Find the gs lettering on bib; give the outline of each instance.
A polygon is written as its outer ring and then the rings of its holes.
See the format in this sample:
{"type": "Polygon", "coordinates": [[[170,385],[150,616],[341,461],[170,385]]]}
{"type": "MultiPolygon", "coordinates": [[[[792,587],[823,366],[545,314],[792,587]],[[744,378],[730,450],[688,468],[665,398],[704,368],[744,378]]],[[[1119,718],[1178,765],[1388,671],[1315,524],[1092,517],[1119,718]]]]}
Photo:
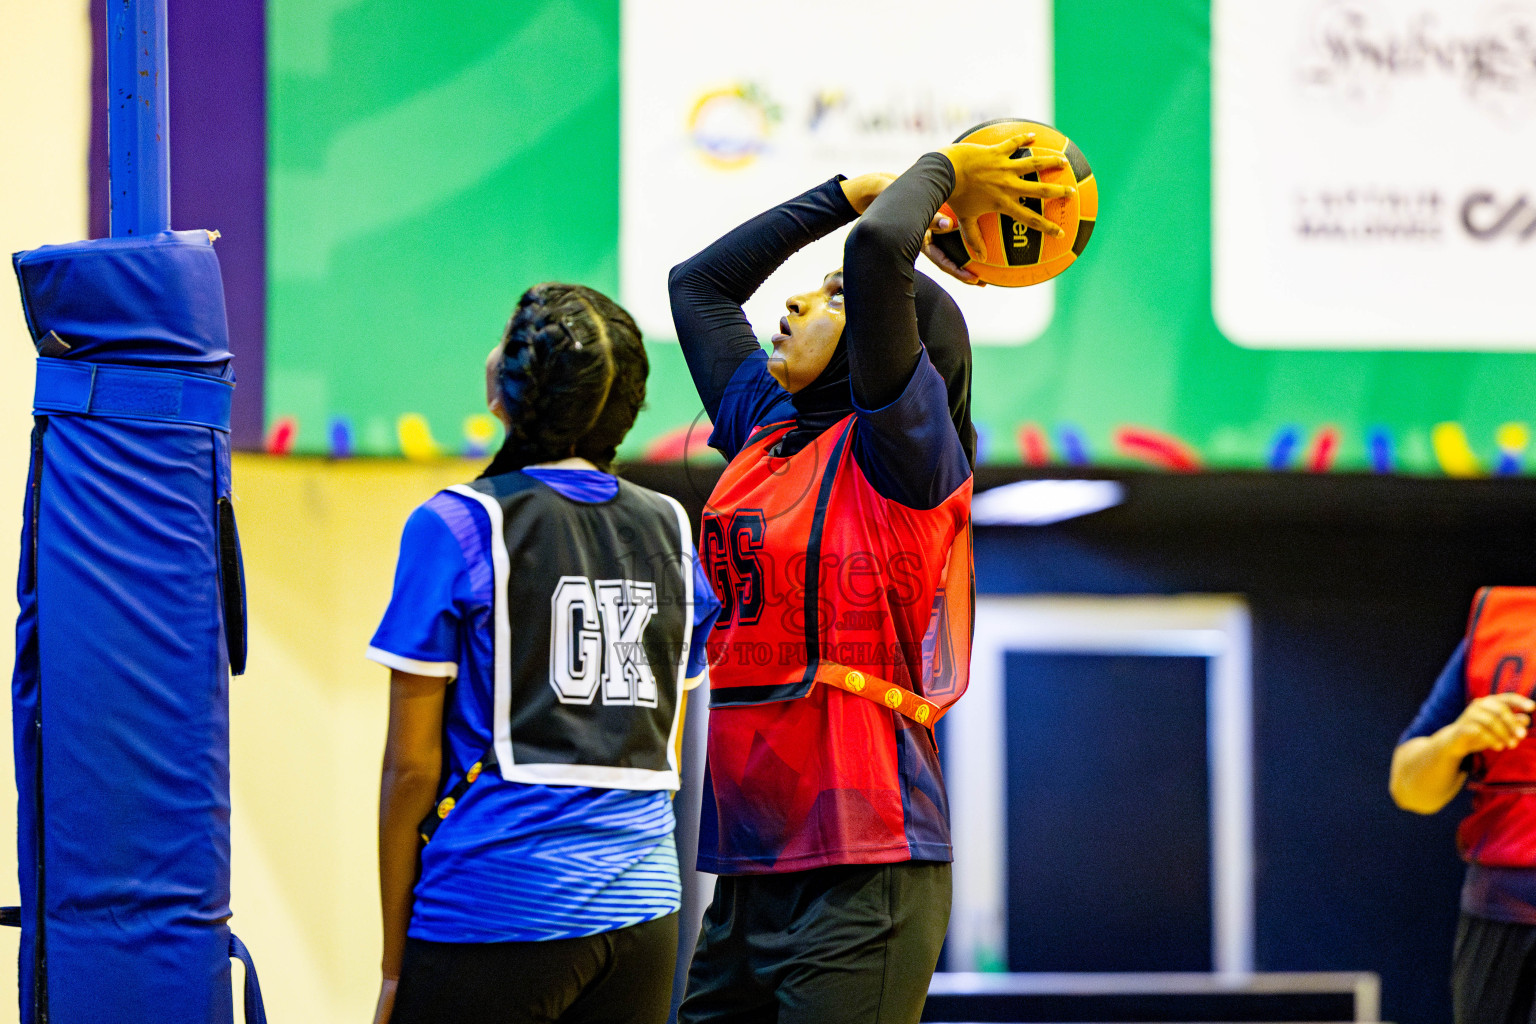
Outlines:
{"type": "Polygon", "coordinates": [[[785,425],[764,427],[721,473],[702,518],[699,554],[723,606],[711,640],[711,707],[724,708],[784,702],[807,697],[825,664],[856,671],[924,697],[938,713],[922,723],[931,726],[967,688],[974,606],[972,553],[969,530],[970,480],[933,509],[908,509],[881,495],[858,464],[851,441],[860,425],[851,414],[792,457],[774,455],[775,446],[791,429],[785,425]]]}
{"type": "MultiPolygon", "coordinates": [[[[1490,867],[1536,867],[1536,739],[1527,739],[1508,751],[1487,750],[1472,756],[1468,782],[1473,802],[1472,810],[1458,828],[1458,844],[1465,859],[1490,867]]],[[[1466,671],[1467,702],[1497,693],[1518,692],[1530,697],[1536,685],[1536,587],[1485,587],[1476,594],[1469,623],[1466,671]]]]}
{"type": "Polygon", "coordinates": [[[510,473],[450,489],[478,501],[490,517],[494,573],[494,748],[502,777],[514,782],[639,790],[677,790],[680,784],[674,749],[692,627],[694,552],[686,513],[673,499],[620,480],[616,499],[592,504],[570,500],[524,473],[510,473]]]}

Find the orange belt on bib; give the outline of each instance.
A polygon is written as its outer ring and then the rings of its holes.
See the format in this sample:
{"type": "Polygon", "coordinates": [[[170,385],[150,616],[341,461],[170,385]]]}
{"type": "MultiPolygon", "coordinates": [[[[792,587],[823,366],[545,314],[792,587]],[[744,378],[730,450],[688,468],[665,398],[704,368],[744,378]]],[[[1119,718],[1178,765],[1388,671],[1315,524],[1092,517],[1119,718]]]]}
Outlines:
{"type": "Polygon", "coordinates": [[[862,671],[831,662],[821,661],[814,677],[816,681],[848,692],[882,705],[930,729],[942,715],[945,709],[908,689],[862,671]]]}

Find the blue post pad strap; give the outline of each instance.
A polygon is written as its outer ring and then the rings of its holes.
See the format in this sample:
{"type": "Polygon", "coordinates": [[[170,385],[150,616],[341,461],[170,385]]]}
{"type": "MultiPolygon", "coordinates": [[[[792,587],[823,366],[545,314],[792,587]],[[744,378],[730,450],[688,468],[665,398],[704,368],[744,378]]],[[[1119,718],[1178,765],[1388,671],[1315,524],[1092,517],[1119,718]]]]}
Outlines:
{"type": "Polygon", "coordinates": [[[158,421],[206,427],[227,432],[230,424],[233,382],[206,375],[172,370],[148,369],[46,358],[38,359],[33,415],[76,415],[158,421]]]}
{"type": "Polygon", "coordinates": [[[245,969],[245,979],[243,1001],[245,1024],[266,1024],[264,1006],[256,970],[253,959],[247,948],[239,938],[231,932],[229,956],[242,962],[245,969]]]}

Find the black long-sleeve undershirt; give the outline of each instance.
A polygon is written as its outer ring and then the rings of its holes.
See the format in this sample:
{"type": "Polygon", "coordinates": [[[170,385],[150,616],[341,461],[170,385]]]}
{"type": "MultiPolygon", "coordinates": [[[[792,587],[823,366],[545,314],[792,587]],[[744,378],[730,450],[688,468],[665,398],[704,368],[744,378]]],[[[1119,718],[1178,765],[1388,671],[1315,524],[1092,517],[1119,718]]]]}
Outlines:
{"type": "MultiPolygon", "coordinates": [[[[913,508],[932,508],[969,474],[973,437],[959,438],[946,413],[963,418],[968,436],[969,342],[964,320],[950,295],[912,266],[933,216],[953,186],[953,168],[944,156],[934,153],[922,158],[878,197],[846,240],[843,273],[847,315],[845,341],[850,375],[847,412],[860,408],[865,416],[896,403],[915,382],[925,343],[931,360],[948,386],[948,409],[943,387],[896,417],[876,416],[855,440],[854,455],[880,493],[913,508]],[[912,419],[912,410],[936,398],[939,421],[930,423],[931,412],[912,419]]],[[[672,313],[685,359],[704,407],[716,427],[715,442],[729,458],[746,438],[745,428],[731,417],[722,439],[722,398],[743,364],[763,351],[740,306],[796,250],[857,218],[842,191],[840,176],[749,220],[675,268],[668,277],[672,313]]],[[[753,407],[786,419],[789,395],[772,383],[763,369],[762,377],[737,382],[755,395],[753,407]]]]}
{"type": "Polygon", "coordinates": [[[927,153],[876,198],[848,235],[844,249],[843,282],[848,350],[853,399],[860,408],[876,410],[896,400],[907,386],[924,347],[918,328],[916,259],[932,219],[956,183],[952,164],[941,153],[927,153]]]}
{"type": "Polygon", "coordinates": [[[762,348],[741,307],[771,274],[794,253],[858,217],[841,189],[841,175],[743,223],[671,271],[668,282],[674,325],[695,386],[711,419],[716,418],[723,390],[742,362],[762,348]]]}

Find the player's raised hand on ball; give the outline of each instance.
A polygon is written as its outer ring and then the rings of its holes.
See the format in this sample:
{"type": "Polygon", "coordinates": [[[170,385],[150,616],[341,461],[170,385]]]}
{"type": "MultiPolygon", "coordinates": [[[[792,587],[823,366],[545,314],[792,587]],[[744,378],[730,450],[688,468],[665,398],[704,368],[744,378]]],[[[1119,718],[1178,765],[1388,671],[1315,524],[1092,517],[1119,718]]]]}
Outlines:
{"type": "Polygon", "coordinates": [[[1062,236],[1063,229],[1027,207],[1024,202],[1029,199],[1058,199],[1075,192],[1074,186],[1027,180],[1025,176],[1068,167],[1069,163],[1063,155],[1015,156],[1015,152],[1033,143],[1035,133],[1024,133],[991,145],[955,143],[941,150],[954,167],[956,182],[948,201],[959,220],[962,237],[970,254],[980,257],[985,251],[985,243],[976,219],[986,213],[998,213],[1053,236],[1062,236]]]}
{"type": "Polygon", "coordinates": [[[1452,744],[1455,752],[1462,756],[1487,750],[1510,750],[1526,737],[1530,724],[1532,711],[1536,709],[1536,702],[1520,693],[1506,692],[1481,697],[1469,703],[1453,726],[1452,744]]]}
{"type": "Polygon", "coordinates": [[[945,273],[964,283],[984,287],[985,283],[975,273],[956,264],[950,258],[933,240],[934,235],[958,230],[959,224],[954,218],[942,210],[934,216],[929,229],[925,234],[923,248],[923,252],[933,264],[945,273]]]}

